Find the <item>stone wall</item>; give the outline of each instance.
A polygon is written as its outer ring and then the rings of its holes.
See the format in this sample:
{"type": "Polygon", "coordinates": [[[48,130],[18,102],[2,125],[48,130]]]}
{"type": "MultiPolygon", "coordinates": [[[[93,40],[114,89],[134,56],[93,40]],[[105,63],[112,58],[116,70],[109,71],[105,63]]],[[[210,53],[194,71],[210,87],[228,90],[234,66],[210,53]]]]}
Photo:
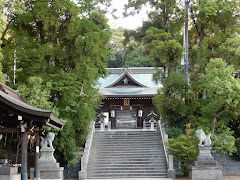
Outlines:
{"type": "Polygon", "coordinates": [[[212,151],[212,156],[213,156],[216,161],[217,159],[218,164],[222,166],[223,168],[223,175],[240,175],[240,161],[236,161],[232,159],[231,158],[231,157],[227,155],[221,156],[221,155],[217,153],[213,153],[212,151]]]}
{"type": "Polygon", "coordinates": [[[64,178],[78,178],[78,174],[80,170],[81,164],[81,158],[78,163],[73,166],[70,167],[66,166],[64,168],[64,172],[63,170],[64,176],[64,178]]]}

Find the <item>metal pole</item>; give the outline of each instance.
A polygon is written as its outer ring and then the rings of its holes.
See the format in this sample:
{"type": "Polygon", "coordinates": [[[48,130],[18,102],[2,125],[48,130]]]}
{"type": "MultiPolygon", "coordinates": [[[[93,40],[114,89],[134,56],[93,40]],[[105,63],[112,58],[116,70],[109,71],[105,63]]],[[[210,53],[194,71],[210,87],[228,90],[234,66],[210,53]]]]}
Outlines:
{"type": "Polygon", "coordinates": [[[36,146],[35,155],[34,170],[34,179],[36,180],[40,179],[39,163],[39,140],[40,142],[39,137],[40,139],[39,134],[40,136],[39,132],[35,134],[36,138],[35,136],[36,140],[36,146]]]}
{"type": "Polygon", "coordinates": [[[185,25],[184,23],[185,27],[184,35],[185,39],[185,48],[184,46],[185,50],[184,55],[185,59],[184,57],[185,62],[184,64],[185,80],[188,85],[189,83],[189,68],[188,53],[188,17],[189,1],[187,0],[185,0],[185,25]]]}
{"type": "Polygon", "coordinates": [[[13,81],[15,86],[16,84],[16,48],[14,51],[14,69],[13,67],[14,71],[14,80],[13,81]]]}
{"type": "Polygon", "coordinates": [[[22,137],[21,150],[21,180],[26,180],[28,179],[27,166],[27,132],[26,132],[24,127],[24,132],[21,133],[22,137]]]}

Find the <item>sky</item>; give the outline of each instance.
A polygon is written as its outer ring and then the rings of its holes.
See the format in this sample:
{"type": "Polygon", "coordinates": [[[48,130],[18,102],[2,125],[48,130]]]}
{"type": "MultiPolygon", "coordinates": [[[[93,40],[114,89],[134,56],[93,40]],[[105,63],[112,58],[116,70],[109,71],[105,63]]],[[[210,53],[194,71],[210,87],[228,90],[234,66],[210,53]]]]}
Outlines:
{"type": "Polygon", "coordinates": [[[108,14],[106,15],[109,20],[109,24],[111,28],[123,27],[127,29],[133,29],[133,30],[142,25],[142,20],[147,20],[147,16],[146,12],[147,8],[145,6],[142,10],[140,14],[136,14],[135,16],[130,16],[126,18],[123,17],[122,12],[123,14],[124,4],[127,4],[128,0],[112,0],[112,5],[114,6],[110,9],[117,9],[117,12],[115,12],[115,16],[119,17],[118,19],[114,19],[111,14],[108,14]]]}

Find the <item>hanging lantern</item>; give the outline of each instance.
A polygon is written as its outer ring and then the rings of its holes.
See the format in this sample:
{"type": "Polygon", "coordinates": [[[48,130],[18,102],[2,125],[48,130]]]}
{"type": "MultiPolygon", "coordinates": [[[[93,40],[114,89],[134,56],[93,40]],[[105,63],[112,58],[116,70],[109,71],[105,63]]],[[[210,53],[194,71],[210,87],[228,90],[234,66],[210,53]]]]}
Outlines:
{"type": "Polygon", "coordinates": [[[143,111],[140,109],[138,112],[138,116],[141,117],[143,116],[143,111]]]}
{"type": "Polygon", "coordinates": [[[113,117],[114,119],[115,115],[115,111],[113,109],[111,112],[111,117],[113,117]]]}
{"type": "Polygon", "coordinates": [[[21,121],[22,120],[22,116],[18,115],[18,120],[21,121]]]}

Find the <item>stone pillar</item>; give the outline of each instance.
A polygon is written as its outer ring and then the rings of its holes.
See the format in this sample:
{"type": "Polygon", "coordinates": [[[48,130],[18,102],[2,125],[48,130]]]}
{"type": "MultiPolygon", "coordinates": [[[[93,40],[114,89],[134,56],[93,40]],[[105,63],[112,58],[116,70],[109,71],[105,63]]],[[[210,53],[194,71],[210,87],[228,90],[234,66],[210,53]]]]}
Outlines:
{"type": "Polygon", "coordinates": [[[143,124],[143,130],[146,131],[146,124],[144,123],[146,123],[144,119],[143,124]]]}
{"type": "Polygon", "coordinates": [[[173,167],[173,155],[169,155],[169,161],[168,174],[168,178],[175,179],[176,177],[175,169],[173,167]]]}
{"type": "Polygon", "coordinates": [[[24,127],[21,131],[22,140],[21,145],[21,180],[26,180],[28,179],[27,166],[27,131],[26,133],[25,129],[24,127]]]}
{"type": "Polygon", "coordinates": [[[40,157],[39,162],[40,176],[42,180],[45,179],[54,179],[63,180],[63,172],[64,168],[59,166],[59,163],[57,163],[55,158],[54,155],[53,156],[55,150],[53,148],[47,147],[48,148],[43,148],[40,150],[41,154],[41,159],[40,157]]]}
{"type": "Polygon", "coordinates": [[[40,171],[40,176],[41,180],[45,180],[43,179],[50,180],[48,179],[55,180],[64,180],[63,173],[64,168],[59,166],[53,154],[54,154],[54,150],[55,151],[52,145],[53,139],[54,141],[55,134],[51,132],[49,132],[44,140],[44,138],[42,138],[41,144],[41,148],[40,153],[41,151],[41,156],[39,160],[39,165],[40,166],[35,167],[38,172],[34,171],[34,168],[30,168],[31,174],[30,173],[30,177],[32,180],[39,171],[40,171]]]}
{"type": "Polygon", "coordinates": [[[151,121],[151,126],[150,130],[153,131],[154,131],[154,125],[155,121],[151,121]]]}
{"type": "Polygon", "coordinates": [[[100,131],[105,131],[105,129],[104,122],[102,121],[100,121],[100,131]]]}
{"type": "Polygon", "coordinates": [[[215,161],[211,154],[211,147],[209,146],[198,146],[199,152],[199,154],[197,158],[197,161],[195,161],[195,166],[192,166],[192,173],[191,171],[192,180],[222,180],[222,166],[219,166],[216,160],[215,161]]]}

